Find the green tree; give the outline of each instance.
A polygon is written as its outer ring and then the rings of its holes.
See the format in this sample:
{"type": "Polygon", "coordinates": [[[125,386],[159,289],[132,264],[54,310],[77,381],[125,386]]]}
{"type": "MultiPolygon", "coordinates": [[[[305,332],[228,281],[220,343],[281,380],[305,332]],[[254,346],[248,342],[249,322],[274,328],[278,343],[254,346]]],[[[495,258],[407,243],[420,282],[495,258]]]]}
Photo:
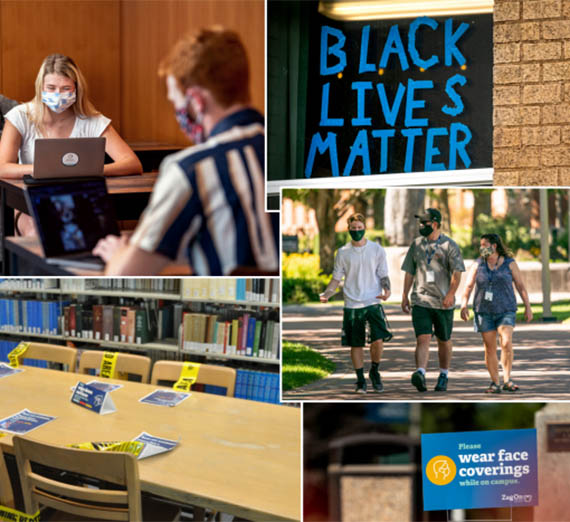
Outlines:
{"type": "Polygon", "coordinates": [[[331,274],[333,269],[336,238],[335,231],[335,226],[340,217],[344,215],[349,207],[354,205],[363,195],[364,189],[355,190],[333,189],[284,189],[282,197],[298,201],[315,210],[319,231],[319,244],[320,268],[324,274],[331,274]]]}

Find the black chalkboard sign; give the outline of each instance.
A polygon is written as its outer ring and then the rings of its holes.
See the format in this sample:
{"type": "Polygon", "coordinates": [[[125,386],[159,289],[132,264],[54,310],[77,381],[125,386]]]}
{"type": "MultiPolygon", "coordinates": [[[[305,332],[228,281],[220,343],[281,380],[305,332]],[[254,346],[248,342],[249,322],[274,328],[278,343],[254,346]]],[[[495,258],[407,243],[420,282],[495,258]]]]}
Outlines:
{"type": "Polygon", "coordinates": [[[352,175],[433,171],[492,167],[492,68],[493,60],[492,15],[429,17],[396,20],[350,21],[333,20],[314,12],[310,25],[308,87],[305,140],[304,173],[306,178],[352,175]]]}

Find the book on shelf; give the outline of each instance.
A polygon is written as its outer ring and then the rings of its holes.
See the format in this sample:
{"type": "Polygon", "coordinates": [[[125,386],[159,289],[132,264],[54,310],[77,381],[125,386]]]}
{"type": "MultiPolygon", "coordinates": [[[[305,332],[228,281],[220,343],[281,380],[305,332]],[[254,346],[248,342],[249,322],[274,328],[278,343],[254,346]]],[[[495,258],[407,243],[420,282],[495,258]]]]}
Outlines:
{"type": "Polygon", "coordinates": [[[84,292],[90,290],[100,290],[153,293],[152,292],[179,294],[180,290],[180,280],[171,278],[166,279],[162,278],[123,278],[119,279],[101,278],[60,278],[59,282],[62,291],[73,292],[84,292]]]}
{"type": "Polygon", "coordinates": [[[236,382],[235,386],[234,397],[272,403],[279,403],[279,375],[274,373],[256,371],[252,370],[238,369],[236,373],[236,382]]]}
{"type": "Polygon", "coordinates": [[[186,278],[182,280],[182,298],[190,300],[193,299],[205,299],[213,301],[242,301],[272,303],[279,304],[277,288],[280,284],[278,279],[242,278],[186,278]]]}
{"type": "Polygon", "coordinates": [[[276,313],[269,318],[263,314],[256,316],[248,312],[241,312],[236,310],[231,313],[209,314],[185,312],[180,330],[180,340],[179,345],[182,352],[191,352],[247,356],[245,357],[277,359],[278,348],[275,344],[278,340],[279,330],[275,328],[276,322],[276,313]]]}
{"type": "MultiPolygon", "coordinates": [[[[95,337],[104,340],[109,341],[113,340],[113,332],[115,319],[114,314],[114,309],[113,305],[104,304],[106,305],[95,305],[101,308],[101,320],[100,331],[95,334],[99,333],[99,337],[95,337]]],[[[119,322],[120,320],[120,314],[119,316],[119,322]]]]}
{"type": "Polygon", "coordinates": [[[62,333],[59,327],[59,317],[62,313],[64,303],[56,300],[28,300],[18,298],[14,299],[0,299],[0,331],[16,333],[21,332],[35,334],[57,335],[62,333]]]}

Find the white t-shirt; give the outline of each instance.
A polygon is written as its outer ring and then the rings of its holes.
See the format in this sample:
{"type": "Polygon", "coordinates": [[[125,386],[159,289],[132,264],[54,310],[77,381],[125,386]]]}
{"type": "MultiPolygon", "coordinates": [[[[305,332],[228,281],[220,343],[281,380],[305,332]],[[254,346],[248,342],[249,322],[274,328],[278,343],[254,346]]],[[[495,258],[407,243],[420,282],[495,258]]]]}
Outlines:
{"type": "Polygon", "coordinates": [[[354,247],[351,242],[339,249],[335,258],[333,273],[333,278],[340,281],[344,276],[344,302],[346,308],[361,308],[379,303],[378,295],[382,293],[381,279],[388,276],[387,256],[383,247],[377,243],[367,240],[363,247],[354,247]]]}
{"type": "MultiPolygon", "coordinates": [[[[18,131],[22,137],[22,142],[19,153],[19,160],[21,164],[33,164],[34,158],[34,143],[37,138],[42,138],[36,127],[28,118],[27,113],[31,103],[29,102],[15,107],[8,112],[5,117],[18,131]]],[[[100,114],[100,115],[89,117],[76,117],[73,129],[69,137],[73,138],[86,137],[97,137],[101,136],[110,123],[110,119],[100,114]]]]}

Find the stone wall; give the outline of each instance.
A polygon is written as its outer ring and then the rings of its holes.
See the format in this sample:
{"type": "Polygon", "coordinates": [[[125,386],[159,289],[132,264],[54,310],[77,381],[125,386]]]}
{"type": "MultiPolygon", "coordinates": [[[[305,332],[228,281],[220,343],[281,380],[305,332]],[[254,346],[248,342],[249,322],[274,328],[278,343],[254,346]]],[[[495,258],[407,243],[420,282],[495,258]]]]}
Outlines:
{"type": "Polygon", "coordinates": [[[495,0],[494,15],[494,159],[494,184],[501,185],[570,185],[570,0],[495,0]]]}
{"type": "Polygon", "coordinates": [[[570,425],[570,404],[556,403],[550,403],[535,414],[535,425],[537,430],[538,472],[539,504],[535,508],[535,521],[558,521],[567,520],[570,512],[570,496],[568,495],[570,478],[570,451],[567,447],[564,451],[549,451],[548,444],[548,425],[570,425]]]}

